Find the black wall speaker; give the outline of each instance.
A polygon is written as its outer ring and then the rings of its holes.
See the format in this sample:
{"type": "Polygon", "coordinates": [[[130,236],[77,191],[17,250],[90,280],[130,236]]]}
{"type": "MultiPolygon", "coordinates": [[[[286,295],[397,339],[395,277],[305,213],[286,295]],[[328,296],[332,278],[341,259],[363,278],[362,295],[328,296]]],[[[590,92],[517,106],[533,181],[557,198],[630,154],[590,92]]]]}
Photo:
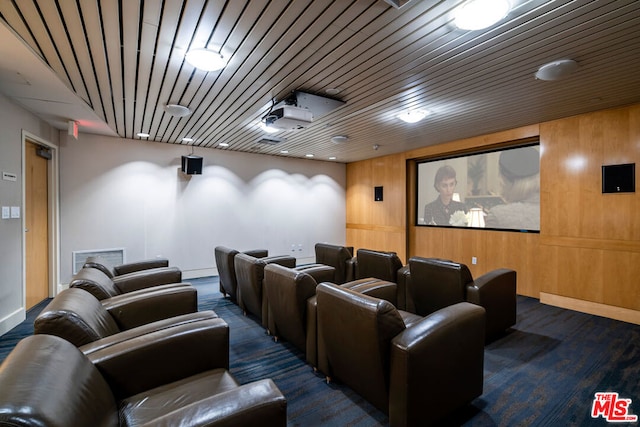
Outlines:
{"type": "Polygon", "coordinates": [[[602,165],[602,193],[635,192],[635,163],[628,164],[608,165],[602,165]]]}
{"type": "Polygon", "coordinates": [[[182,156],[182,164],[181,168],[183,173],[191,175],[202,174],[203,157],[199,156],[193,155],[186,156],[182,156]]]}
{"type": "Polygon", "coordinates": [[[374,187],[374,201],[383,201],[383,187],[381,186],[378,186],[374,187]]]}

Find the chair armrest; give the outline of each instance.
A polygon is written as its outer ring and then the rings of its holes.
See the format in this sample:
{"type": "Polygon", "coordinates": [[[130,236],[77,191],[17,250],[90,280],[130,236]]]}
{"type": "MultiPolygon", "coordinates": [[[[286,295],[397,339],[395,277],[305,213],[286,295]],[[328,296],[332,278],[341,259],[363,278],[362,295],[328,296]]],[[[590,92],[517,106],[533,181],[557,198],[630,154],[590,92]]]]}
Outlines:
{"type": "Polygon", "coordinates": [[[165,258],[156,258],[154,259],[142,260],[140,261],[118,265],[113,267],[116,276],[149,269],[165,267],[169,267],[169,260],[165,258]]]}
{"type": "Polygon", "coordinates": [[[117,400],[212,369],[219,368],[229,369],[229,327],[221,318],[211,318],[182,324],[158,330],[102,348],[87,355],[91,361],[100,371],[112,390],[117,400]]]}
{"type": "Polygon", "coordinates": [[[501,297],[511,300],[515,303],[516,288],[516,271],[508,269],[496,269],[485,274],[477,278],[467,286],[467,301],[486,307],[485,304],[487,298],[501,297]]]}
{"type": "Polygon", "coordinates": [[[175,284],[161,285],[151,288],[139,290],[102,300],[102,305],[112,316],[121,330],[126,330],[160,320],[197,311],[197,289],[186,282],[175,284]]]}
{"type": "Polygon", "coordinates": [[[264,249],[255,249],[251,250],[243,251],[242,253],[252,256],[256,258],[263,258],[268,257],[268,250],[264,249]]]}
{"type": "Polygon", "coordinates": [[[481,306],[463,302],[439,310],[431,314],[418,323],[406,329],[392,340],[390,374],[390,397],[389,408],[390,424],[403,425],[426,424],[447,414],[482,394],[483,388],[484,339],[485,331],[485,311],[481,306]]]}
{"type": "Polygon", "coordinates": [[[409,265],[407,264],[399,269],[397,275],[397,307],[399,310],[403,310],[411,312],[415,312],[415,307],[413,303],[413,299],[411,295],[411,274],[409,265]]]}
{"type": "Polygon", "coordinates": [[[181,425],[184,420],[198,420],[198,425],[215,426],[239,426],[248,427],[277,426],[285,427],[287,423],[287,403],[284,396],[271,379],[264,379],[244,385],[185,406],[175,411],[153,420],[153,426],[167,427],[181,425]]]}
{"type": "Polygon", "coordinates": [[[275,263],[289,268],[294,268],[296,265],[296,258],[288,255],[277,255],[273,256],[269,256],[258,259],[265,264],[275,263]]]}
{"type": "Polygon", "coordinates": [[[349,282],[357,279],[357,265],[358,264],[356,255],[349,260],[346,261],[346,279],[345,277],[346,282],[349,282]]]}
{"type": "Polygon", "coordinates": [[[131,339],[146,335],[156,331],[170,328],[186,324],[198,322],[204,320],[215,319],[219,316],[212,310],[198,312],[181,315],[170,318],[157,321],[146,324],[99,339],[79,347],[82,352],[88,356],[93,353],[131,339]]]}
{"type": "Polygon", "coordinates": [[[182,271],[176,267],[164,267],[155,269],[147,270],[125,274],[120,276],[116,276],[113,280],[114,285],[123,293],[126,293],[154,286],[182,282],[182,271]]]}
{"type": "Polygon", "coordinates": [[[517,322],[516,272],[508,269],[498,269],[487,273],[469,284],[467,287],[467,301],[476,304],[480,305],[486,309],[486,337],[489,342],[517,322]]]}

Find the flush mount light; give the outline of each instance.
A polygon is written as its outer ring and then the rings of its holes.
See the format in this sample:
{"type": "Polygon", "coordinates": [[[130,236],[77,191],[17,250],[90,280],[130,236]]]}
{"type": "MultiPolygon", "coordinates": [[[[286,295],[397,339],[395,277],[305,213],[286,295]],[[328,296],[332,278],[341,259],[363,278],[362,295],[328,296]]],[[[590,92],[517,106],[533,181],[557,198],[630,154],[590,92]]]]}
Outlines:
{"type": "Polygon", "coordinates": [[[489,27],[504,18],[510,12],[510,4],[508,0],[471,0],[466,2],[456,9],[454,13],[455,17],[454,22],[457,27],[464,30],[479,30],[489,27]]]}
{"type": "Polygon", "coordinates": [[[312,154],[306,154],[305,157],[309,158],[313,158],[315,156],[312,154]]]}
{"type": "Polygon", "coordinates": [[[287,154],[290,152],[287,150],[281,150],[280,153],[283,154],[287,154]]]}
{"type": "Polygon", "coordinates": [[[577,70],[578,64],[576,61],[568,59],[561,60],[558,60],[541,66],[535,74],[536,79],[548,81],[552,81],[564,79],[577,70]]]}
{"type": "Polygon", "coordinates": [[[331,140],[334,144],[339,144],[347,142],[349,140],[348,136],[344,135],[336,135],[332,137],[331,140]]]}
{"type": "Polygon", "coordinates": [[[193,140],[193,138],[185,137],[181,139],[183,140],[181,141],[186,142],[192,142],[193,140]]]}
{"type": "Polygon", "coordinates": [[[396,116],[407,123],[415,123],[425,118],[430,112],[423,110],[408,110],[396,116]]]}
{"type": "Polygon", "coordinates": [[[141,138],[147,138],[151,135],[147,133],[139,132],[141,133],[137,133],[137,136],[141,138]]]}
{"type": "Polygon", "coordinates": [[[206,71],[215,71],[224,68],[226,61],[222,54],[211,49],[203,48],[189,50],[184,57],[188,63],[197,68],[206,71]]]}
{"type": "Polygon", "coordinates": [[[219,143],[218,146],[223,147],[227,147],[230,145],[227,143],[221,142],[223,143],[219,143]]]}
{"type": "Polygon", "coordinates": [[[177,117],[183,117],[187,116],[191,114],[191,111],[188,107],[177,104],[168,104],[165,106],[165,110],[169,115],[177,117]]]}

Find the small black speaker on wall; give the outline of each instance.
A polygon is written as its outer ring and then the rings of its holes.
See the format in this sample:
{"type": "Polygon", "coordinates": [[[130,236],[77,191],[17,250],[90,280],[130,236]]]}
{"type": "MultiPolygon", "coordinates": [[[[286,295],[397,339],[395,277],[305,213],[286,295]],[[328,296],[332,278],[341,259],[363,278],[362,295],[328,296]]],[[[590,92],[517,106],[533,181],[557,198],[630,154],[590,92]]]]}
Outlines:
{"type": "Polygon", "coordinates": [[[602,166],[602,193],[612,193],[635,192],[635,163],[631,163],[629,164],[605,165],[602,166]]]}
{"type": "Polygon", "coordinates": [[[191,155],[182,156],[182,164],[181,169],[183,173],[190,175],[202,174],[203,159],[201,156],[191,155]]]}
{"type": "Polygon", "coordinates": [[[374,201],[383,201],[383,187],[381,186],[378,186],[374,187],[374,201]]]}

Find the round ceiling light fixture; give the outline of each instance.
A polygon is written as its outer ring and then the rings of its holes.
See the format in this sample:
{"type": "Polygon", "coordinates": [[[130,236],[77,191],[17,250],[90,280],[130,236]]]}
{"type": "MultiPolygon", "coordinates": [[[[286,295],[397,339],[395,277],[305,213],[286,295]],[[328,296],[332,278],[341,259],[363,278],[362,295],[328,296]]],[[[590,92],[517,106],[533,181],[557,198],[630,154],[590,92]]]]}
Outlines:
{"type": "Polygon", "coordinates": [[[167,104],[165,107],[165,111],[170,115],[176,117],[183,117],[187,116],[191,114],[191,110],[188,107],[177,104],[167,104]]]}
{"type": "Polygon", "coordinates": [[[335,144],[339,144],[347,142],[349,139],[350,138],[346,135],[336,135],[332,137],[331,136],[331,141],[335,144]]]}
{"type": "Polygon", "coordinates": [[[576,61],[569,59],[563,59],[548,63],[540,67],[535,74],[536,79],[547,81],[552,81],[564,79],[577,70],[579,66],[576,61]]]}
{"type": "Polygon", "coordinates": [[[225,67],[226,61],[222,54],[211,49],[203,48],[196,49],[193,49],[188,51],[185,56],[185,60],[194,67],[206,71],[214,71],[219,70],[225,67]]]}
{"type": "Polygon", "coordinates": [[[426,117],[430,112],[423,110],[408,110],[396,116],[407,123],[415,123],[420,121],[426,117]]]}
{"type": "Polygon", "coordinates": [[[454,13],[454,22],[457,27],[463,30],[479,30],[489,27],[504,18],[509,12],[511,7],[508,0],[471,0],[466,2],[456,9],[454,13]]]}

